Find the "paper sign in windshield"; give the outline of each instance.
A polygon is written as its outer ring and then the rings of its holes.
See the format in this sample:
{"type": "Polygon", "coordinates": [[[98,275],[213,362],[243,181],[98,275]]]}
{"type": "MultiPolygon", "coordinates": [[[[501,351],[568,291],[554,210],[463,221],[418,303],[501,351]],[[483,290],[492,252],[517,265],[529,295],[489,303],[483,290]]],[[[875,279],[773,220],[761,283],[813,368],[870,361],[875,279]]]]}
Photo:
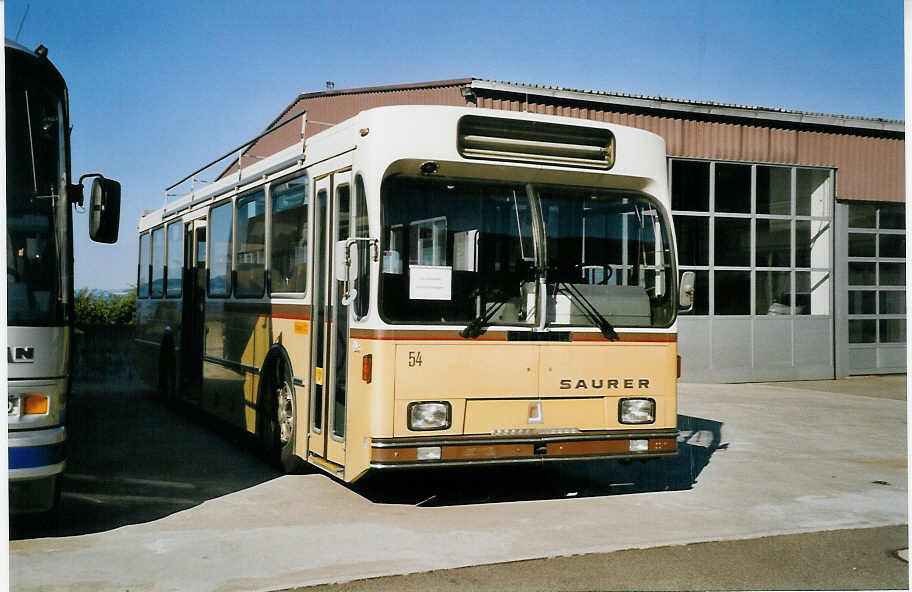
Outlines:
{"type": "Polygon", "coordinates": [[[409,265],[409,299],[414,300],[451,300],[452,274],[452,266],[433,266],[409,265]]]}

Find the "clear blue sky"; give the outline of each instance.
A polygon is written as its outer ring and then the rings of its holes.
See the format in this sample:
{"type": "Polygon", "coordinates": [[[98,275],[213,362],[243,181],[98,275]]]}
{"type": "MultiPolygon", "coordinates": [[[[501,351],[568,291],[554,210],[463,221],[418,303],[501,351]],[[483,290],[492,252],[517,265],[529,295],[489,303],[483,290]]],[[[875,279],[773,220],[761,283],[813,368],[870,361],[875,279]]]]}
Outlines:
{"type": "Polygon", "coordinates": [[[6,0],[6,37],[14,38],[27,5],[31,4],[18,41],[30,48],[43,43],[70,86],[74,176],[96,170],[123,183],[121,235],[117,246],[93,245],[87,238],[86,215],[76,217],[76,287],[119,288],[135,282],[136,224],[141,211],[162,206],[164,186],[258,133],[300,92],[320,90],[328,79],[341,88],[467,77],[773,107],[900,120],[903,116],[903,7],[900,1],[746,1],[634,2],[458,1],[285,1],[70,1],[6,0]]]}

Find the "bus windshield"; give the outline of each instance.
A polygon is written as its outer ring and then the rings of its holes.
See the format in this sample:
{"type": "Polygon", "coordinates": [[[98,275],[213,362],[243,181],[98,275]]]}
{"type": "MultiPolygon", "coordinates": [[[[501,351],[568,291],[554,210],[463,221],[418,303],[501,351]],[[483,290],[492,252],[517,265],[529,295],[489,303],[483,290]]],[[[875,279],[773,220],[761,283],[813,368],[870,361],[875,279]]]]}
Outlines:
{"type": "Polygon", "coordinates": [[[548,293],[545,324],[560,326],[593,326],[585,308],[593,308],[615,327],[666,327],[674,320],[674,270],[667,221],[647,196],[608,190],[395,177],[385,180],[381,194],[382,205],[380,308],[383,318],[393,323],[438,324],[530,325],[540,322],[536,310],[540,278],[546,280],[548,293]],[[544,232],[535,234],[536,218],[544,232]]]}
{"type": "Polygon", "coordinates": [[[7,160],[6,191],[7,223],[6,243],[7,253],[7,311],[9,324],[61,324],[66,313],[61,300],[62,289],[60,267],[62,247],[57,230],[68,225],[68,205],[62,202],[60,185],[66,182],[64,106],[62,93],[46,88],[15,73],[6,72],[6,138],[7,160]]]}
{"type": "Polygon", "coordinates": [[[549,286],[547,324],[576,326],[591,324],[585,309],[591,307],[614,327],[664,327],[670,325],[676,312],[672,295],[675,283],[670,237],[665,219],[653,202],[643,195],[597,189],[540,187],[538,191],[546,238],[547,279],[549,286]]]}
{"type": "Polygon", "coordinates": [[[382,242],[381,313],[388,321],[400,323],[466,323],[487,312],[496,312],[490,321],[496,324],[524,324],[533,322],[534,316],[528,305],[534,303],[535,277],[531,211],[525,188],[521,185],[466,183],[396,177],[385,181],[382,192],[382,242]]]}

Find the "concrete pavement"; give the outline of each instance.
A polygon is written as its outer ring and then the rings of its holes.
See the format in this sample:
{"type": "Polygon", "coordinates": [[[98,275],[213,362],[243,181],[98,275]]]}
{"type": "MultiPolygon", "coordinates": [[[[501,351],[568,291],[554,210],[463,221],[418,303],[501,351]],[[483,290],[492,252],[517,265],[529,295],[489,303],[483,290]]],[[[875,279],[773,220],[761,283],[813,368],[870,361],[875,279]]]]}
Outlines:
{"type": "MultiPolygon", "coordinates": [[[[540,499],[432,507],[376,503],[322,475],[285,476],[202,504],[149,523],[127,526],[103,533],[64,538],[14,541],[10,544],[10,576],[15,590],[68,589],[119,590],[268,590],[405,573],[538,558],[843,529],[907,524],[906,401],[769,383],[722,385],[680,385],[681,451],[677,459],[631,466],[585,463],[560,474],[579,487],[564,499],[540,499]]],[[[472,485],[483,490],[486,482],[472,485]]]]}

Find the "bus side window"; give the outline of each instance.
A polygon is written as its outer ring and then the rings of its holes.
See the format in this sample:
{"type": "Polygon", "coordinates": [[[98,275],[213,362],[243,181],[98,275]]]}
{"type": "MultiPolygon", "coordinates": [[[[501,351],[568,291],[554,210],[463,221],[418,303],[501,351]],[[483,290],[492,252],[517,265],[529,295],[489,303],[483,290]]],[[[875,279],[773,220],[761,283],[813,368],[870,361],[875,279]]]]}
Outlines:
{"type": "Polygon", "coordinates": [[[138,267],[138,279],[137,283],[138,289],[138,298],[149,298],[150,254],[150,237],[149,233],[141,234],[140,241],[140,257],[138,267]]]}
{"type": "Polygon", "coordinates": [[[271,235],[270,293],[305,293],[307,286],[308,227],[309,215],[308,179],[306,175],[273,187],[271,195],[272,210],[271,235]]]}
{"type": "Polygon", "coordinates": [[[160,227],[152,231],[152,267],[150,293],[152,298],[161,298],[164,294],[164,269],[165,265],[164,256],[164,249],[165,245],[164,236],[164,228],[160,227]]]}
{"type": "Polygon", "coordinates": [[[235,292],[237,297],[259,297],[264,294],[265,286],[265,193],[261,191],[254,194],[239,198],[237,202],[237,242],[236,265],[237,274],[235,292]]]}
{"type": "Polygon", "coordinates": [[[166,296],[170,298],[180,297],[182,293],[183,255],[183,223],[179,221],[169,225],[167,228],[168,250],[168,263],[165,271],[166,279],[166,296]]]}
{"type": "MultiPolygon", "coordinates": [[[[359,241],[357,245],[358,251],[358,276],[356,282],[357,295],[354,304],[354,313],[356,321],[363,318],[368,314],[370,297],[370,249],[368,241],[359,241]]],[[[360,173],[355,179],[356,197],[354,227],[354,236],[366,238],[370,236],[369,221],[364,184],[360,173]]]]}
{"type": "Polygon", "coordinates": [[[231,259],[232,225],[232,203],[229,201],[211,209],[209,220],[210,226],[210,255],[208,289],[209,296],[226,297],[230,295],[231,289],[231,275],[232,263],[231,259]]]}

